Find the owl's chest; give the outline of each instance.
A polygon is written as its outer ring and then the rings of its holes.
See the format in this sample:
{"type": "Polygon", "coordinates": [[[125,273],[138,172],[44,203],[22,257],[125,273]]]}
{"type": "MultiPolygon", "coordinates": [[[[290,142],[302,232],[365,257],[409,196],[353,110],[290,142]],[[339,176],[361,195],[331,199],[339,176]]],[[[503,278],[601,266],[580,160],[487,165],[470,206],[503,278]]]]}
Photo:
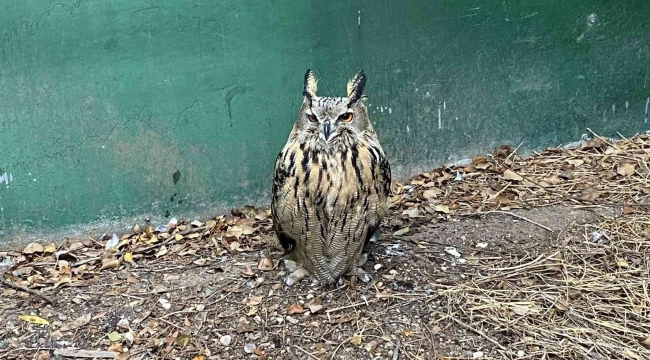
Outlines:
{"type": "Polygon", "coordinates": [[[361,204],[367,196],[374,180],[372,176],[374,172],[370,167],[373,166],[369,152],[364,148],[356,147],[349,150],[331,154],[314,152],[309,169],[310,174],[307,180],[304,194],[306,203],[319,208],[331,214],[336,213],[339,209],[344,208],[353,210],[357,208],[361,209],[361,204]]]}

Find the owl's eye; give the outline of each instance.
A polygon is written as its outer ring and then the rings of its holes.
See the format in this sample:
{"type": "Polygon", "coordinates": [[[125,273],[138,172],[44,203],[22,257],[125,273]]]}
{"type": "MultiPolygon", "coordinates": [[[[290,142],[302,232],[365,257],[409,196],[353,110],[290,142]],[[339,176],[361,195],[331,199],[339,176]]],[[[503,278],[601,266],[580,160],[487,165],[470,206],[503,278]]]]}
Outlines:
{"type": "Polygon", "coordinates": [[[316,116],[312,114],[308,114],[307,116],[309,121],[312,122],[318,122],[318,120],[316,116]]]}
{"type": "Polygon", "coordinates": [[[353,117],[353,113],[347,112],[349,113],[345,113],[339,116],[339,120],[346,123],[352,121],[353,117]]]}

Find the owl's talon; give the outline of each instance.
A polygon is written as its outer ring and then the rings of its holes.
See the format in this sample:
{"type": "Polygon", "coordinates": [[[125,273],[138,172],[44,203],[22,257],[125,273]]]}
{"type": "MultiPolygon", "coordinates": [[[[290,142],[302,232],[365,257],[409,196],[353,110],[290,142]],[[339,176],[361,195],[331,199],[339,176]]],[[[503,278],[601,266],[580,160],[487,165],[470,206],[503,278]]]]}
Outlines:
{"type": "Polygon", "coordinates": [[[307,271],[304,269],[300,267],[299,267],[292,272],[286,277],[285,277],[284,281],[287,286],[291,286],[299,282],[308,275],[307,271]]]}
{"type": "Polygon", "coordinates": [[[287,258],[284,258],[283,260],[285,267],[289,273],[293,273],[300,267],[297,262],[294,261],[287,258]]]}
{"type": "Polygon", "coordinates": [[[372,281],[373,279],[372,275],[371,275],[360,268],[357,268],[356,275],[359,280],[364,283],[368,283],[372,281]]]}

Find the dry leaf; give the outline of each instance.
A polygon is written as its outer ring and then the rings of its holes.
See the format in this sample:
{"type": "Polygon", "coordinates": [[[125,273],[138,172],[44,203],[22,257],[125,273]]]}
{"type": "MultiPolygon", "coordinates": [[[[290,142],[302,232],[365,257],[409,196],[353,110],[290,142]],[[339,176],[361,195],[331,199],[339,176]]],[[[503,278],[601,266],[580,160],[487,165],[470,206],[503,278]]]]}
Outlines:
{"type": "Polygon", "coordinates": [[[308,307],[311,313],[314,314],[323,309],[323,305],[317,304],[309,304],[308,307]]]}
{"type": "Polygon", "coordinates": [[[428,189],[423,192],[422,195],[424,198],[429,199],[434,199],[438,197],[436,196],[442,192],[440,190],[436,188],[431,188],[433,189],[428,189]]]}
{"type": "Polygon", "coordinates": [[[272,270],[274,266],[273,261],[272,259],[266,256],[261,258],[260,259],[257,266],[258,270],[264,271],[268,271],[272,270]]]}
{"type": "Polygon", "coordinates": [[[24,254],[28,254],[41,253],[44,251],[44,247],[40,244],[36,243],[31,243],[27,245],[23,251],[24,254]]]}
{"type": "Polygon", "coordinates": [[[361,344],[362,340],[362,338],[360,334],[354,334],[352,338],[350,339],[350,343],[356,346],[358,346],[361,344]]]}
{"type": "Polygon", "coordinates": [[[37,316],[25,315],[21,315],[20,314],[19,319],[29,323],[43,325],[49,325],[50,323],[46,320],[42,318],[37,316]]]}
{"type": "Polygon", "coordinates": [[[434,207],[434,211],[442,213],[449,214],[450,212],[449,206],[445,204],[439,204],[434,207]]]}
{"type": "Polygon", "coordinates": [[[303,307],[299,304],[290,304],[286,309],[287,314],[289,314],[290,315],[303,313],[304,311],[303,307]]]}
{"type": "Polygon", "coordinates": [[[185,334],[179,334],[175,341],[176,346],[181,347],[181,348],[186,346],[188,344],[189,340],[189,335],[185,334]]]}
{"type": "Polygon", "coordinates": [[[205,355],[197,355],[193,357],[192,360],[204,360],[206,359],[205,355]]]}
{"type": "Polygon", "coordinates": [[[619,164],[616,171],[619,175],[623,176],[627,176],[634,173],[636,168],[636,163],[624,162],[619,164]]]}
{"type": "Polygon", "coordinates": [[[205,225],[206,229],[211,230],[215,228],[217,223],[216,222],[216,221],[211,219],[207,221],[206,221],[205,225]]]}
{"type": "Polygon", "coordinates": [[[246,265],[241,271],[242,276],[247,277],[252,277],[256,274],[255,273],[249,265],[246,265]]]}
{"type": "Polygon", "coordinates": [[[622,214],[627,215],[635,213],[636,211],[633,207],[629,206],[623,206],[622,209],[622,214]]]}
{"type": "Polygon", "coordinates": [[[107,334],[108,339],[112,342],[118,342],[122,340],[122,338],[123,338],[121,334],[115,331],[111,332],[112,333],[107,334]]]}
{"type": "Polygon", "coordinates": [[[130,352],[126,351],[128,352],[123,352],[117,355],[114,359],[117,360],[125,360],[129,359],[131,355],[130,352]]]}
{"type": "Polygon", "coordinates": [[[166,246],[165,245],[161,246],[155,256],[158,258],[167,254],[168,250],[166,246]]]}
{"type": "Polygon", "coordinates": [[[504,179],[514,181],[522,181],[523,179],[523,177],[513,171],[509,169],[506,169],[503,175],[504,177],[504,179]]]}
{"type": "Polygon", "coordinates": [[[394,236],[400,236],[405,234],[409,232],[409,227],[405,227],[401,229],[394,232],[393,235],[394,236]]]}
{"type": "Polygon", "coordinates": [[[89,313],[75,319],[69,326],[69,330],[74,330],[83,326],[87,325],[91,320],[91,313],[89,313]]]}
{"type": "Polygon", "coordinates": [[[420,216],[417,205],[412,207],[412,208],[407,209],[402,212],[402,215],[405,215],[409,217],[410,218],[416,218],[420,216]]]}
{"type": "Polygon", "coordinates": [[[594,202],[597,198],[601,196],[601,194],[599,191],[592,189],[586,189],[581,192],[580,198],[579,196],[578,200],[588,202],[594,202]]]}
{"type": "Polygon", "coordinates": [[[51,243],[45,247],[43,251],[46,254],[52,254],[56,252],[56,245],[53,243],[51,243]]]}
{"type": "Polygon", "coordinates": [[[251,306],[259,305],[262,302],[263,298],[262,296],[250,296],[245,302],[246,305],[251,306]]]}
{"type": "Polygon", "coordinates": [[[101,270],[113,269],[119,267],[120,262],[119,261],[118,259],[110,258],[106,259],[105,258],[102,262],[102,265],[100,269],[101,270]]]}

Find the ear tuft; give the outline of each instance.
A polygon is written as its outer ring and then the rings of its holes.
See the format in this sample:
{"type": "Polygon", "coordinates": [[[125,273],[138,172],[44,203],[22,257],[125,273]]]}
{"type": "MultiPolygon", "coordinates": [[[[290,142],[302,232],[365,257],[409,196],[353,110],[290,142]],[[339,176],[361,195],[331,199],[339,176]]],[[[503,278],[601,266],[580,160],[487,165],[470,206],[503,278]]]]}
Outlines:
{"type": "Polygon", "coordinates": [[[366,83],[366,78],[365,74],[362,69],[353,79],[348,82],[347,87],[347,96],[349,100],[349,106],[354,104],[361,99],[363,95],[363,91],[366,83]]]}
{"type": "Polygon", "coordinates": [[[305,75],[304,82],[304,86],[303,95],[309,99],[311,101],[312,98],[318,96],[316,95],[317,89],[317,80],[310,69],[308,69],[305,75]]]}

